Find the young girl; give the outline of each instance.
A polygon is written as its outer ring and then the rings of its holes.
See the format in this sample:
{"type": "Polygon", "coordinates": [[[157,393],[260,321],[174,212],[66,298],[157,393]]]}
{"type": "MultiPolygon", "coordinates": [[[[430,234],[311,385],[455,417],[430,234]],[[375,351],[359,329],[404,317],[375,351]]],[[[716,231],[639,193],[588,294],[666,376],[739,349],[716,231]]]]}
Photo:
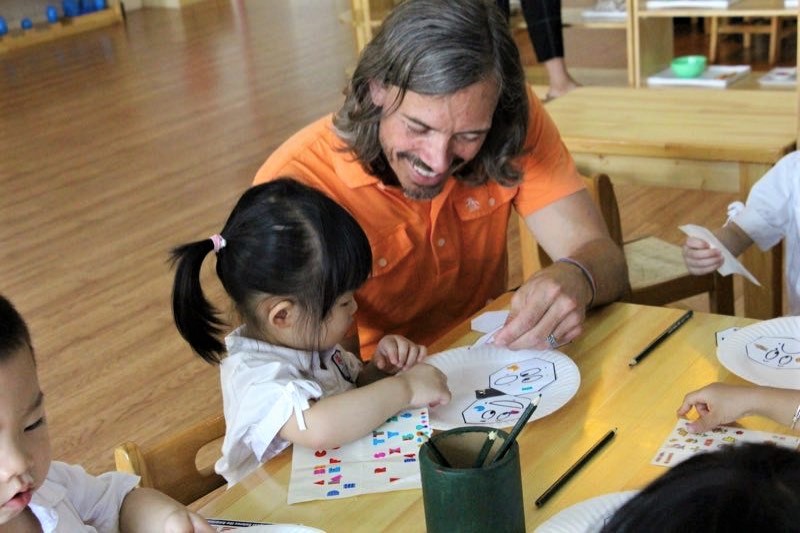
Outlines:
{"type": "Polygon", "coordinates": [[[344,209],[320,192],[290,179],[281,179],[250,188],[240,199],[219,235],[175,248],[172,256],[177,265],[173,294],[173,313],[179,332],[205,361],[220,365],[224,411],[227,429],[217,470],[231,485],[293,443],[315,449],[334,447],[362,437],[403,408],[448,403],[450,396],[445,377],[437,368],[420,362],[426,355],[425,349],[400,336],[388,335],[381,340],[372,360],[365,368],[357,357],[337,345],[351,329],[357,305],[352,294],[368,277],[372,262],[370,245],[362,229],[344,209]],[[201,290],[200,273],[203,260],[211,250],[216,254],[216,273],[244,323],[225,338],[225,345],[218,339],[223,323],[201,290]]]}
{"type": "MultiPolygon", "coordinates": [[[[785,248],[785,273],[790,315],[800,315],[800,151],[795,151],[785,156],[754,185],[749,194],[745,205],[735,202],[729,206],[729,219],[727,223],[714,231],[715,236],[734,256],[738,256],[755,243],[763,252],[783,241],[785,248]]],[[[703,275],[719,268],[724,260],[721,252],[702,239],[688,236],[683,247],[683,257],[688,270],[695,275],[703,275]]]]}
{"type": "Polygon", "coordinates": [[[0,532],[107,532],[126,531],[178,533],[182,532],[213,533],[214,529],[201,517],[160,492],[146,488],[136,488],[140,478],[125,473],[109,472],[96,477],[86,473],[81,467],[51,460],[50,445],[44,406],[44,398],[39,385],[30,334],[24,320],[8,300],[0,295],[0,532]]]}

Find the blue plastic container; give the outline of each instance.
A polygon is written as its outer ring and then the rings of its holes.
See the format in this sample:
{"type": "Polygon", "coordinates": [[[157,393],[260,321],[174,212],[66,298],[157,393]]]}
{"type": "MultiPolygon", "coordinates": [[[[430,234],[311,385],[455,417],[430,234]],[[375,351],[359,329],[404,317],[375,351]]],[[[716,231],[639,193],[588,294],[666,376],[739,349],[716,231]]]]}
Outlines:
{"type": "Polygon", "coordinates": [[[65,17],[77,17],[80,13],[80,9],[79,5],[78,0],[62,0],[61,4],[63,12],[65,17]]]}
{"type": "Polygon", "coordinates": [[[8,26],[6,21],[4,17],[0,16],[0,36],[2,36],[8,33],[8,26]]]}
{"type": "Polygon", "coordinates": [[[28,30],[32,28],[33,27],[33,23],[31,19],[26,17],[26,18],[21,19],[20,24],[21,28],[24,30],[28,30]]]}
{"type": "Polygon", "coordinates": [[[57,7],[50,5],[48,5],[45,10],[47,21],[52,24],[58,22],[59,19],[57,7]]]}

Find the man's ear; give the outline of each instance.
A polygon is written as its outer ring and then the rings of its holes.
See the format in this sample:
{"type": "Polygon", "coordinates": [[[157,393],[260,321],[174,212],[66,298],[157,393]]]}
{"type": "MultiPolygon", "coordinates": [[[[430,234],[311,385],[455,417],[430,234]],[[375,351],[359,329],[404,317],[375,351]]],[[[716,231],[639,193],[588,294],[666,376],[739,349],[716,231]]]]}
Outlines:
{"type": "Polygon", "coordinates": [[[293,326],[296,320],[296,313],[297,307],[295,303],[288,299],[281,299],[281,300],[269,302],[265,301],[261,305],[265,307],[259,311],[266,315],[267,323],[271,326],[277,328],[285,328],[293,326]]]}
{"type": "Polygon", "coordinates": [[[388,90],[386,85],[376,80],[372,79],[369,83],[370,94],[372,102],[375,106],[383,108],[385,106],[388,93],[388,90]]]}

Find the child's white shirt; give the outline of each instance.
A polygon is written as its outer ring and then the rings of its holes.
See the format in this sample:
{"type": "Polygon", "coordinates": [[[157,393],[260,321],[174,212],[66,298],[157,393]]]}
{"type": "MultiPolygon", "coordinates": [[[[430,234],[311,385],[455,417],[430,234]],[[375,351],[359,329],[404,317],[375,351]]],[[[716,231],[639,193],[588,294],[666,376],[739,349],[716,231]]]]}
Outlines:
{"type": "Polygon", "coordinates": [[[783,240],[785,248],[785,274],[790,311],[791,315],[800,315],[800,152],[796,151],[785,156],[754,185],[750,192],[744,209],[731,218],[754,242],[764,252],[783,240]]]}
{"type": "Polygon", "coordinates": [[[139,484],[139,477],[122,472],[110,472],[95,476],[86,473],[83,467],[52,461],[46,479],[42,485],[33,495],[29,507],[40,523],[44,533],[109,532],[119,532],[119,514],[124,499],[129,492],[139,484]]]}
{"type": "MultiPolygon", "coordinates": [[[[322,354],[282,347],[243,336],[241,327],[226,337],[227,356],[221,363],[221,383],[226,430],[221,456],[214,469],[227,480],[229,488],[265,462],[285,449],[291,443],[277,435],[293,413],[301,429],[305,429],[303,412],[310,407],[309,400],[316,400],[355,388],[356,379],[363,365],[357,357],[338,346],[322,354]]],[[[347,423],[344,415],[341,423],[347,423]]]]}

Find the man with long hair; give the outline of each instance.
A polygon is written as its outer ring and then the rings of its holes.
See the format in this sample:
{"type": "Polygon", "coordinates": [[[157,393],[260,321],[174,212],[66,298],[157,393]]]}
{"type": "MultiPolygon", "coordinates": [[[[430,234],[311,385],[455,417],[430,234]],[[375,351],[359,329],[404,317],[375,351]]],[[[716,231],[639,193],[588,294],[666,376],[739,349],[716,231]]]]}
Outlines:
{"type": "Polygon", "coordinates": [[[555,263],[531,276],[514,294],[509,321],[495,337],[495,343],[513,348],[552,348],[579,336],[587,307],[618,299],[627,285],[624,256],[610,237],[552,121],[526,83],[518,51],[504,16],[492,0],[407,0],[393,10],[361,54],[339,111],[304,128],[276,150],[257,173],[255,184],[286,174],[320,189],[349,210],[368,234],[373,253],[373,273],[356,295],[359,307],[356,317],[362,357],[369,357],[382,334],[402,334],[421,344],[430,343],[505,291],[507,270],[506,233],[512,209],[516,210],[555,263]]]}

